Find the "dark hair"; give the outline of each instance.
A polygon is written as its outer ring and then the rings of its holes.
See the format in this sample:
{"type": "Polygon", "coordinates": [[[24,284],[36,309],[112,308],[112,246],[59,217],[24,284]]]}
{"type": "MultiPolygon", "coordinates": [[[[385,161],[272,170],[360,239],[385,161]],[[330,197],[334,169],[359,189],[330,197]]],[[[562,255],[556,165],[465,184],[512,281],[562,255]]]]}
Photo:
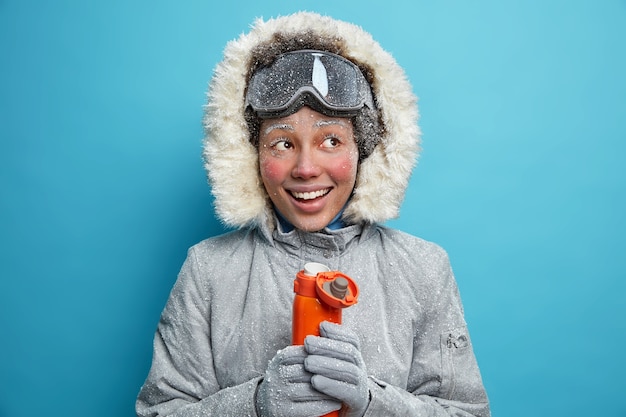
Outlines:
{"type": "MultiPolygon", "coordinates": [[[[308,31],[295,34],[276,33],[270,41],[258,45],[252,50],[246,82],[247,83],[256,70],[269,65],[280,55],[288,52],[306,49],[312,49],[325,51],[340,55],[356,64],[364,75],[368,82],[372,87],[374,78],[370,69],[362,64],[351,59],[343,40],[338,37],[320,38],[318,34],[308,31]]],[[[363,160],[369,156],[384,134],[384,128],[379,111],[368,108],[364,106],[357,115],[351,118],[356,141],[359,151],[359,161],[363,160]]],[[[250,142],[258,148],[259,134],[261,120],[251,109],[246,109],[244,114],[250,135],[250,142]]],[[[372,90],[375,103],[376,97],[372,90]]]]}

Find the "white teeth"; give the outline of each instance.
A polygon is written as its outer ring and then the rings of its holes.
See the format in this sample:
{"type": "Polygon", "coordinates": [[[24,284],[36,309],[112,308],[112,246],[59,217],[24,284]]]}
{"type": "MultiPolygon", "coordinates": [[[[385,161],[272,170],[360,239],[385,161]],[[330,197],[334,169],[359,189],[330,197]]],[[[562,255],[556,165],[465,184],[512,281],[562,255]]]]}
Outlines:
{"type": "Polygon", "coordinates": [[[327,194],[330,190],[331,189],[322,189],[324,190],[320,190],[312,192],[291,192],[291,193],[294,197],[298,199],[309,200],[317,198],[327,194]]]}

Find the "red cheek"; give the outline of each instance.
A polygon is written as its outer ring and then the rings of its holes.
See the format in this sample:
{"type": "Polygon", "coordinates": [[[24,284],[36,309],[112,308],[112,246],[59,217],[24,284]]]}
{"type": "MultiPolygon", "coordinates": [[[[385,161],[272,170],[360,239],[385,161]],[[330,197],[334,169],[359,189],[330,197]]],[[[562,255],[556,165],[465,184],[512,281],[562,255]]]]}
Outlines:
{"type": "Polygon", "coordinates": [[[344,164],[334,169],[333,171],[337,177],[344,178],[349,177],[353,171],[355,167],[351,164],[344,164]]]}
{"type": "Polygon", "coordinates": [[[330,175],[337,180],[345,180],[349,179],[354,176],[356,172],[356,168],[357,164],[355,158],[349,157],[342,162],[337,164],[329,170],[330,175]]]}
{"type": "Polygon", "coordinates": [[[262,176],[267,179],[272,181],[276,181],[280,179],[284,175],[283,173],[285,169],[283,165],[279,162],[270,158],[263,158],[260,162],[260,168],[262,176]]]}

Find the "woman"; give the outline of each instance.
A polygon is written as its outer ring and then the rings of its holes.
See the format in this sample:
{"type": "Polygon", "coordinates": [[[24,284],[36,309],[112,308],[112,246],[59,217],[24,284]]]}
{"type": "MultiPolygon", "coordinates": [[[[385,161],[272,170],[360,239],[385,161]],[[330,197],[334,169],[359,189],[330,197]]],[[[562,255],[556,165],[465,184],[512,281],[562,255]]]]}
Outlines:
{"type": "Polygon", "coordinates": [[[206,133],[204,157],[219,217],[238,230],[203,241],[191,248],[164,310],[155,336],[153,365],[136,403],[138,416],[318,416],[339,409],[344,416],[490,416],[489,406],[465,323],[457,287],[445,252],[434,244],[379,224],[397,215],[418,150],[417,104],[401,68],[367,33],[354,25],[311,13],[298,13],[267,21],[257,21],[249,33],[228,44],[211,83],[205,121],[206,133]],[[294,276],[308,261],[322,263],[357,280],[360,290],[359,303],[344,311],[343,324],[321,323],[319,336],[308,336],[304,346],[290,346],[294,276]]]}

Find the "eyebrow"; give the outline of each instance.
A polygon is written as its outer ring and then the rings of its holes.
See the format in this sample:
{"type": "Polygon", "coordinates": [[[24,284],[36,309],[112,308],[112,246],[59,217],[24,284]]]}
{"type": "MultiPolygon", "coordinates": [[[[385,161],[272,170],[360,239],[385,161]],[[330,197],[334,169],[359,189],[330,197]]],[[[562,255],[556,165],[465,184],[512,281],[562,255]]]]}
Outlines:
{"type": "Polygon", "coordinates": [[[266,135],[270,133],[271,131],[276,130],[281,130],[294,131],[295,129],[292,125],[284,123],[276,123],[269,126],[267,126],[262,132],[266,135]]]}
{"type": "MultiPolygon", "coordinates": [[[[295,129],[293,125],[286,123],[275,123],[268,126],[262,131],[265,136],[274,130],[278,130],[295,131],[295,129]]],[[[327,126],[336,125],[346,128],[347,124],[345,121],[337,119],[323,119],[325,120],[320,120],[315,123],[313,127],[319,128],[327,126]]]]}
{"type": "Polygon", "coordinates": [[[315,123],[314,127],[322,127],[332,125],[338,125],[343,127],[347,127],[347,123],[343,120],[335,119],[325,119],[319,121],[315,123]]]}

